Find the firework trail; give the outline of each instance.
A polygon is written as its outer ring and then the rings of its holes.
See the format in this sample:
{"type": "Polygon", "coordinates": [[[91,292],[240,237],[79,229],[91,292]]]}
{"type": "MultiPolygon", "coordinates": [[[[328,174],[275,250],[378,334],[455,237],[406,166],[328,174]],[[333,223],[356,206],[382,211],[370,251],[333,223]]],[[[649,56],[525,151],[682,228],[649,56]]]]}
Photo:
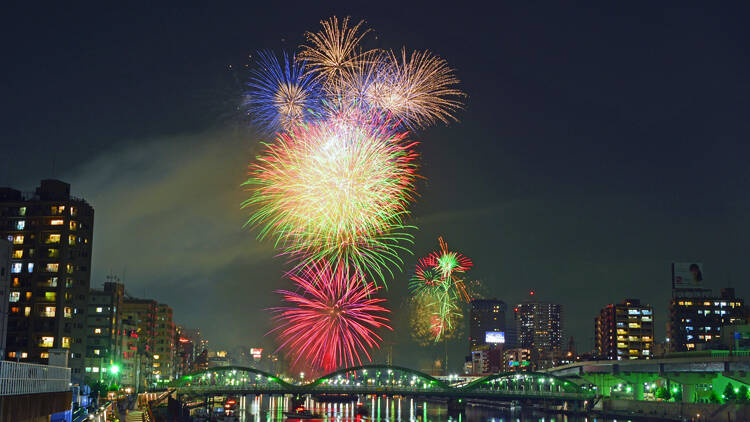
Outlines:
{"type": "Polygon", "coordinates": [[[413,199],[417,156],[414,150],[415,143],[406,139],[406,133],[396,131],[391,120],[375,115],[366,114],[356,119],[350,115],[302,125],[289,132],[280,133],[275,143],[266,145],[264,152],[251,167],[250,178],[244,183],[252,189],[252,196],[243,203],[243,207],[252,207],[254,211],[247,224],[260,227],[259,238],[272,237],[282,252],[298,260],[301,267],[319,259],[348,262],[364,272],[382,279],[400,265],[399,251],[404,250],[403,244],[411,242],[410,227],[403,222],[410,215],[407,207],[413,199]]]}
{"type": "Polygon", "coordinates": [[[374,283],[366,281],[364,275],[356,270],[350,271],[346,265],[333,265],[321,261],[306,267],[297,275],[291,275],[290,279],[296,283],[298,291],[278,291],[289,305],[273,309],[280,324],[275,330],[279,333],[280,346],[293,360],[293,366],[302,360],[325,371],[330,371],[339,367],[362,365],[360,354],[371,361],[369,350],[379,347],[380,338],[373,330],[383,328],[390,329],[388,318],[382,315],[389,310],[380,305],[386,300],[373,297],[378,289],[374,283]]]}
{"type": "Polygon", "coordinates": [[[320,109],[319,85],[307,70],[305,62],[284,54],[282,62],[271,52],[259,52],[258,67],[252,72],[253,76],[248,84],[247,103],[249,114],[255,123],[269,132],[274,132],[280,130],[289,130],[311,119],[320,109]]]}

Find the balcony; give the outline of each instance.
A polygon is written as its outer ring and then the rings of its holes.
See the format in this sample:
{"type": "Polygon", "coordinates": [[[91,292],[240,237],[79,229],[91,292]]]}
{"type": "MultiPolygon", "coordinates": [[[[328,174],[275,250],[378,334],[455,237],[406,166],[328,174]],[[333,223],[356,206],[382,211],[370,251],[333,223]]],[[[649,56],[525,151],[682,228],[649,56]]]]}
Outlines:
{"type": "Polygon", "coordinates": [[[70,368],[44,365],[12,362],[13,361],[0,361],[0,396],[7,396],[46,393],[65,392],[71,390],[70,386],[71,372],[70,368]]]}

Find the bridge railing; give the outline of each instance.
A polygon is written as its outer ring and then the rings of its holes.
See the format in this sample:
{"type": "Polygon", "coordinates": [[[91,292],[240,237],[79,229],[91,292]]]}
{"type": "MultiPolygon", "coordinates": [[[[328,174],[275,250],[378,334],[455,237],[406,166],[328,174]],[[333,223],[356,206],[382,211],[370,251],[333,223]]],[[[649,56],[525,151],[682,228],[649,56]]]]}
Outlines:
{"type": "MultiPolygon", "coordinates": [[[[532,398],[584,399],[592,398],[594,394],[561,391],[516,390],[482,389],[466,390],[459,388],[444,389],[440,388],[403,387],[355,385],[341,386],[325,386],[319,385],[312,388],[306,388],[300,385],[298,392],[315,394],[328,392],[337,394],[350,393],[381,394],[417,394],[457,396],[470,396],[490,398],[500,396],[520,396],[532,398]]],[[[239,392],[251,390],[260,391],[269,391],[269,388],[255,388],[251,385],[209,385],[181,387],[177,390],[188,391],[195,393],[228,392],[239,392]]],[[[280,388],[275,388],[271,390],[283,393],[289,390],[280,388]]]]}
{"type": "Polygon", "coordinates": [[[70,368],[8,361],[0,361],[0,396],[45,393],[67,391],[71,389],[71,372],[70,368]]]}

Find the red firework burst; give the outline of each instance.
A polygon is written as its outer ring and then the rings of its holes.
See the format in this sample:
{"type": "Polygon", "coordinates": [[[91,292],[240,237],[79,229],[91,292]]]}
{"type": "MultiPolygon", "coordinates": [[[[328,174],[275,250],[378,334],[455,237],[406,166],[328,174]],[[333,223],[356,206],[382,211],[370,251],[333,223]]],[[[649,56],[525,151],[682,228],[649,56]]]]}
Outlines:
{"type": "Polygon", "coordinates": [[[372,297],[378,288],[374,283],[366,281],[362,272],[356,269],[350,269],[344,264],[332,265],[326,262],[317,262],[302,268],[298,275],[288,276],[299,287],[297,292],[283,290],[277,291],[290,306],[273,308],[280,325],[272,331],[278,332],[280,343],[279,349],[285,351],[295,366],[302,358],[315,368],[330,371],[340,367],[361,365],[360,352],[371,362],[369,351],[380,346],[381,337],[373,330],[383,327],[392,330],[388,323],[388,318],[379,314],[390,311],[379,304],[386,300],[372,297]]]}

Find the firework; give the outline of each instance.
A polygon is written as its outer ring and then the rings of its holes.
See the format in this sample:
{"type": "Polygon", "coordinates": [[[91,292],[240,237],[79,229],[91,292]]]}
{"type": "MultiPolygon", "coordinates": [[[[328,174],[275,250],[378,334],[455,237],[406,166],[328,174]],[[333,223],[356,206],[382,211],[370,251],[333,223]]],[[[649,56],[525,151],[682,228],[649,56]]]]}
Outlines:
{"type": "Polygon", "coordinates": [[[425,318],[429,318],[433,341],[437,342],[453,330],[457,316],[461,314],[461,303],[470,301],[473,295],[461,275],[470,269],[473,264],[470,259],[457,252],[450,251],[446,242],[440,236],[439,241],[440,249],[431,253],[417,262],[416,270],[414,276],[410,282],[409,288],[412,293],[414,304],[420,308],[425,318]]]}
{"type": "Polygon", "coordinates": [[[320,108],[319,85],[306,69],[305,62],[284,54],[282,62],[273,54],[269,52],[259,52],[258,68],[253,71],[253,76],[248,84],[249,88],[247,105],[249,113],[255,123],[270,132],[281,130],[289,130],[309,120],[316,112],[320,108]]]}
{"type": "Polygon", "coordinates": [[[373,330],[381,328],[391,329],[388,324],[388,318],[382,314],[390,311],[380,305],[386,300],[373,297],[378,289],[372,282],[367,282],[363,274],[355,269],[350,271],[347,265],[334,265],[319,262],[303,268],[298,275],[291,275],[290,279],[296,283],[298,291],[278,291],[290,306],[273,309],[280,324],[275,330],[279,333],[280,344],[279,349],[285,349],[290,357],[293,356],[293,365],[298,363],[301,359],[325,371],[330,371],[340,367],[362,365],[360,354],[371,361],[369,350],[379,347],[380,338],[373,330]]]}
{"type": "Polygon", "coordinates": [[[301,56],[315,67],[316,76],[323,80],[329,93],[336,95],[340,94],[341,83],[345,78],[346,74],[359,65],[362,60],[366,60],[372,51],[362,51],[359,43],[370,30],[366,29],[360,30],[364,20],[349,28],[349,17],[342,19],[340,26],[338,18],[334,16],[328,20],[321,20],[322,29],[317,32],[306,32],[305,36],[308,43],[301,46],[301,56]]]}
{"type": "Polygon", "coordinates": [[[401,263],[398,252],[405,249],[403,244],[411,242],[410,227],[403,222],[409,215],[407,207],[413,199],[417,155],[413,149],[416,143],[406,140],[406,133],[395,131],[392,122],[375,114],[363,113],[355,119],[351,115],[336,117],[299,126],[293,130],[279,134],[275,143],[266,145],[264,152],[251,167],[250,178],[244,183],[252,189],[251,197],[242,204],[255,209],[247,223],[260,228],[259,238],[272,237],[283,253],[299,260],[299,267],[320,259],[348,262],[371,275],[382,279],[401,263]]]}
{"type": "Polygon", "coordinates": [[[447,123],[451,120],[455,120],[455,112],[462,107],[462,98],[466,95],[455,87],[459,82],[453,69],[449,67],[446,61],[427,51],[414,51],[409,56],[403,48],[399,54],[392,52],[375,54],[371,53],[364,59],[351,66],[345,74],[347,91],[351,95],[355,95],[372,106],[392,114],[403,120],[410,127],[416,126],[425,127],[440,121],[447,123]]]}
{"type": "Polygon", "coordinates": [[[431,294],[425,293],[425,294],[414,296],[410,299],[410,309],[409,320],[412,336],[420,345],[427,346],[443,340],[453,339],[460,335],[461,327],[461,323],[463,316],[460,307],[456,306],[449,309],[444,308],[439,299],[431,294]]]}

